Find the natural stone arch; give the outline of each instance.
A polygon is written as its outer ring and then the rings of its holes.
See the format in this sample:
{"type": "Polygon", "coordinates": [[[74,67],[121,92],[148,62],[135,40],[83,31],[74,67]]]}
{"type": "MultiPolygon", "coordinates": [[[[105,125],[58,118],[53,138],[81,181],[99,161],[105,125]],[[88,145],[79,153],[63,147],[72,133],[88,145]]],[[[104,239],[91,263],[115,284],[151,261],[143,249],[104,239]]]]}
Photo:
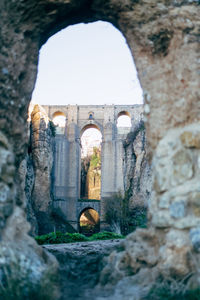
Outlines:
{"type": "MultiPolygon", "coordinates": [[[[192,124],[199,121],[199,106],[197,101],[199,96],[198,63],[199,54],[197,37],[199,17],[199,6],[197,1],[171,1],[157,0],[147,1],[115,0],[101,1],[97,0],[91,1],[84,0],[80,1],[71,0],[67,1],[34,0],[27,3],[15,0],[8,0],[1,3],[2,12],[0,22],[1,27],[0,38],[2,47],[0,65],[1,92],[0,103],[2,119],[0,123],[1,137],[1,147],[4,157],[1,180],[2,197],[3,213],[1,225],[2,243],[11,243],[13,251],[17,252],[22,240],[27,247],[24,252],[29,260],[42,250],[38,250],[34,242],[25,235],[28,229],[23,212],[24,198],[20,186],[20,178],[17,173],[20,160],[23,157],[27,142],[26,124],[28,107],[37,72],[37,64],[39,49],[50,36],[65,27],[80,22],[90,22],[98,20],[104,20],[112,23],[122,31],[134,56],[141,84],[144,90],[146,116],[149,150],[150,158],[153,155],[155,180],[154,185],[154,199],[152,203],[150,217],[155,216],[153,226],[160,229],[155,233],[151,231],[138,231],[133,237],[134,245],[131,252],[138,249],[136,244],[145,240],[146,246],[144,260],[139,252],[139,260],[133,253],[131,266],[136,265],[134,273],[140,268],[139,261],[150,267],[160,264],[159,270],[166,268],[169,272],[187,274],[192,270],[186,263],[187,252],[192,251],[192,244],[199,249],[198,228],[191,229],[190,234],[188,229],[199,224],[199,215],[195,216],[195,222],[190,222],[191,216],[177,223],[177,206],[184,212],[190,198],[191,186],[189,180],[180,174],[182,184],[188,196],[184,200],[184,204],[172,205],[171,200],[177,204],[180,180],[173,177],[182,161],[186,162],[190,169],[196,169],[192,174],[192,180],[197,181],[199,174],[197,167],[193,165],[193,159],[199,152],[199,145],[193,137],[199,137],[198,124],[192,124]],[[165,245],[159,257],[159,251],[152,246],[153,242],[157,245],[165,245]],[[164,164],[166,169],[163,173],[163,162],[174,160],[176,163],[173,171],[173,164],[164,164]],[[160,174],[165,174],[167,180],[160,181],[160,174]],[[172,242],[180,239],[186,243],[178,244],[172,242]],[[156,260],[152,260],[152,253],[155,253],[156,260]],[[177,269],[185,263],[185,269],[177,269]],[[175,148],[182,152],[173,153],[175,148]],[[182,160],[175,160],[181,154],[182,160]],[[166,151],[168,146],[170,151],[169,156],[166,151]],[[165,181],[165,191],[161,186],[165,181]],[[162,238],[158,240],[160,231],[162,238]],[[177,147],[171,149],[172,144],[177,147]],[[150,239],[152,244],[148,245],[150,239]]],[[[52,265],[44,256],[40,263],[52,265]]],[[[195,209],[189,212],[195,215],[195,209]]],[[[42,255],[37,254],[40,261],[42,255]]]]}

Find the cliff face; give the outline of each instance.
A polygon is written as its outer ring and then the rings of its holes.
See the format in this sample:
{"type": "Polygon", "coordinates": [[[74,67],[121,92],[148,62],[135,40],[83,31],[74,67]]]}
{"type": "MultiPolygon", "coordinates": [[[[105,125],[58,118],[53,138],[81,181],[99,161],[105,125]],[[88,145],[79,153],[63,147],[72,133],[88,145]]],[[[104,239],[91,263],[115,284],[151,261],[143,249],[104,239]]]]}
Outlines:
{"type": "Polygon", "coordinates": [[[52,132],[47,114],[41,106],[36,105],[29,110],[31,110],[29,124],[29,134],[30,136],[28,153],[20,166],[20,172],[22,180],[22,186],[25,193],[26,202],[27,220],[30,222],[31,226],[30,234],[32,235],[45,233],[53,230],[53,223],[51,217],[52,208],[51,185],[52,177],[51,175],[53,163],[53,139],[52,132]]]}
{"type": "Polygon", "coordinates": [[[144,124],[141,120],[136,129],[128,134],[126,139],[123,144],[124,148],[124,181],[126,197],[128,197],[129,203],[129,209],[132,213],[133,222],[135,222],[135,226],[140,225],[146,225],[144,224],[137,224],[137,222],[141,223],[143,220],[145,224],[145,217],[147,209],[147,206],[151,196],[151,189],[152,183],[151,168],[147,160],[147,152],[146,154],[147,145],[144,124]]]}
{"type": "Polygon", "coordinates": [[[101,182],[101,150],[95,147],[93,148],[93,155],[82,158],[81,167],[81,196],[82,198],[95,199],[100,200],[101,182]]]}
{"type": "Polygon", "coordinates": [[[33,164],[34,176],[34,187],[32,193],[32,200],[33,208],[35,212],[38,224],[38,233],[41,234],[45,233],[49,231],[53,231],[52,221],[50,217],[52,208],[51,187],[51,183],[52,177],[51,175],[53,163],[53,139],[49,121],[46,113],[39,105],[35,105],[33,110],[31,114],[31,133],[30,146],[33,164]]]}

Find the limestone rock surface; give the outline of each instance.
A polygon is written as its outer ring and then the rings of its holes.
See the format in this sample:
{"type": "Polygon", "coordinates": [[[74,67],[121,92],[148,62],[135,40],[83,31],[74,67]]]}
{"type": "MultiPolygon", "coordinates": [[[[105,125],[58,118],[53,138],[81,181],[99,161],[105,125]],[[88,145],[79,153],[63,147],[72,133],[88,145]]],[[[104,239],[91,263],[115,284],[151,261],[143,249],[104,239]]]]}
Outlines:
{"type": "MultiPolygon", "coordinates": [[[[96,299],[97,295],[102,292],[99,290],[96,290],[95,287],[99,279],[100,273],[104,265],[104,257],[108,255],[113,249],[117,249],[121,247],[121,240],[104,240],[106,241],[83,242],[67,244],[49,245],[44,245],[43,248],[47,250],[56,257],[59,263],[59,280],[61,284],[61,292],[62,290],[61,300],[73,300],[96,299]]],[[[104,296],[107,296],[107,293],[103,293],[104,296]]]]}
{"type": "Polygon", "coordinates": [[[126,139],[123,144],[124,146],[124,175],[125,191],[128,191],[130,198],[130,207],[147,207],[149,201],[150,201],[152,185],[151,167],[150,166],[147,157],[147,145],[144,124],[142,120],[138,125],[134,130],[134,131],[129,133],[126,139]]]}
{"type": "Polygon", "coordinates": [[[31,148],[34,173],[34,185],[32,193],[32,203],[34,211],[35,212],[38,224],[38,233],[41,234],[53,231],[51,216],[52,204],[53,200],[51,196],[52,177],[53,157],[53,139],[48,117],[44,109],[40,105],[35,105],[33,110],[31,114],[31,142],[30,148],[31,148]]]}

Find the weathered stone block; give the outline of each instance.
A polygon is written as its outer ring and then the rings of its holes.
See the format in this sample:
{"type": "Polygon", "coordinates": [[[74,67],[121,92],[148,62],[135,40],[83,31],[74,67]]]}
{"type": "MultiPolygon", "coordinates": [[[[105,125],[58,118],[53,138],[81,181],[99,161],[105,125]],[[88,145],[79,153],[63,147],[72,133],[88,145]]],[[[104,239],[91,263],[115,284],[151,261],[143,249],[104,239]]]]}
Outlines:
{"type": "Polygon", "coordinates": [[[183,275],[189,274],[188,273],[190,269],[188,255],[191,249],[190,245],[189,244],[188,234],[185,232],[181,232],[178,230],[173,230],[172,228],[166,236],[165,245],[160,248],[160,252],[159,252],[161,260],[161,262],[159,266],[161,272],[164,272],[165,274],[172,275],[185,276],[183,275]]]}
{"type": "Polygon", "coordinates": [[[171,218],[168,210],[163,210],[161,211],[157,211],[152,217],[152,223],[155,227],[162,228],[170,227],[173,223],[172,219],[171,218]]]}
{"type": "Polygon", "coordinates": [[[185,208],[185,203],[182,201],[178,202],[175,202],[170,205],[170,216],[171,216],[177,219],[182,218],[184,217],[186,213],[185,208]]]}
{"type": "Polygon", "coordinates": [[[171,178],[171,182],[172,186],[174,186],[184,182],[189,179],[192,178],[193,174],[193,165],[192,160],[189,154],[183,150],[179,150],[173,157],[173,173],[171,178]]]}
{"type": "Polygon", "coordinates": [[[195,148],[200,149],[200,132],[186,131],[185,131],[181,134],[180,138],[183,145],[187,148],[195,148]]]}

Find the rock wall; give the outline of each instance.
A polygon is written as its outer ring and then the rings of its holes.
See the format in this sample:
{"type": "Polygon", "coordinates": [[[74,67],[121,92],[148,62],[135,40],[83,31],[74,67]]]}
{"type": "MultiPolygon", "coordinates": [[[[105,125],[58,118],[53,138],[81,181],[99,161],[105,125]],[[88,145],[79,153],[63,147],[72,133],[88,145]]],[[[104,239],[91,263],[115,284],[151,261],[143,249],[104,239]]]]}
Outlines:
{"type": "Polygon", "coordinates": [[[22,180],[26,198],[27,200],[27,218],[31,225],[30,235],[45,234],[55,230],[73,232],[75,231],[68,223],[65,216],[59,209],[54,207],[53,202],[53,195],[52,191],[54,176],[53,178],[54,155],[54,140],[55,128],[53,124],[49,119],[45,110],[39,105],[35,105],[31,104],[29,110],[29,133],[30,137],[29,142],[28,153],[21,165],[25,166],[22,172],[24,179],[22,180]]]}
{"type": "Polygon", "coordinates": [[[49,299],[55,299],[59,297],[56,280],[57,268],[58,267],[56,259],[51,255],[45,252],[29,235],[30,232],[34,234],[37,229],[37,222],[30,202],[27,200],[33,188],[34,175],[33,170],[32,163],[27,155],[25,159],[21,162],[17,169],[15,181],[11,179],[15,169],[14,164],[12,148],[5,136],[1,133],[0,151],[1,179],[5,182],[1,182],[0,203],[0,207],[1,215],[0,220],[1,225],[0,240],[1,245],[0,250],[0,299],[14,298],[23,299],[23,298],[34,299],[35,295],[39,299],[44,299],[46,296],[49,299]],[[14,187],[14,182],[18,182],[18,193],[14,187]],[[31,225],[26,221],[27,217],[31,221],[31,225]],[[51,292],[48,285],[52,285],[51,292]]]}
{"type": "Polygon", "coordinates": [[[25,193],[26,205],[27,219],[31,225],[30,235],[34,235],[47,233],[53,231],[53,221],[51,217],[52,214],[53,200],[51,196],[52,177],[53,157],[53,145],[54,145],[52,132],[48,117],[42,106],[31,104],[29,108],[28,131],[29,139],[28,152],[23,161],[21,162],[19,171],[22,179],[22,188],[25,193]]]}
{"type": "Polygon", "coordinates": [[[148,161],[147,156],[147,144],[144,123],[142,120],[135,129],[134,131],[129,133],[127,137],[123,142],[124,150],[124,177],[125,191],[129,192],[130,200],[130,206],[133,207],[138,206],[142,206],[147,207],[151,197],[152,183],[151,168],[148,161]]]}
{"type": "MultiPolygon", "coordinates": [[[[199,22],[200,8],[198,0],[152,0],[148,1],[116,0],[101,1],[75,0],[34,0],[30,1],[4,0],[0,2],[0,103],[0,155],[1,159],[0,170],[0,205],[1,267],[7,261],[10,266],[7,256],[11,248],[12,257],[21,257],[20,266],[22,266],[22,257],[31,268],[30,273],[41,282],[45,267],[55,266],[55,260],[44,252],[27,234],[29,228],[24,211],[24,199],[18,169],[28,144],[26,125],[28,106],[36,79],[39,50],[48,38],[61,29],[76,23],[103,20],[113,23],[124,35],[134,57],[140,81],[144,92],[147,135],[149,146],[149,153],[153,163],[153,194],[150,206],[152,226],[149,230],[139,230],[127,238],[123,252],[111,256],[117,267],[112,270],[114,279],[121,265],[121,276],[138,275],[126,287],[126,291],[130,290],[134,282],[144,283],[144,279],[153,280],[153,270],[172,275],[176,274],[184,276],[192,271],[194,282],[199,283],[199,255],[198,251],[199,229],[199,217],[196,208],[194,190],[198,201],[198,189],[195,183],[199,180],[198,159],[200,153],[198,143],[190,144],[189,140],[197,140],[200,115],[199,96],[199,22]],[[164,191],[160,184],[163,174],[167,174],[164,191]],[[163,202],[166,198],[170,201],[163,206],[163,202]],[[163,144],[167,145],[168,152],[164,150],[163,144]],[[165,222],[160,222],[162,216],[165,222]],[[182,190],[187,191],[183,196],[182,190]]],[[[123,285],[120,292],[123,298],[123,285]]]]}
{"type": "Polygon", "coordinates": [[[39,105],[35,105],[31,114],[31,124],[30,128],[31,132],[30,145],[31,156],[33,165],[34,175],[34,185],[31,196],[31,202],[37,219],[38,225],[38,234],[42,234],[54,231],[53,222],[51,216],[52,212],[53,200],[51,196],[52,177],[53,157],[53,139],[52,132],[47,114],[39,105]]]}
{"type": "Polygon", "coordinates": [[[124,149],[124,175],[125,195],[128,199],[129,210],[131,217],[131,221],[133,228],[140,226],[146,226],[147,216],[147,212],[148,204],[150,203],[152,187],[152,171],[147,159],[147,144],[144,123],[145,122],[141,121],[140,122],[133,132],[129,133],[123,143],[124,149]]]}

